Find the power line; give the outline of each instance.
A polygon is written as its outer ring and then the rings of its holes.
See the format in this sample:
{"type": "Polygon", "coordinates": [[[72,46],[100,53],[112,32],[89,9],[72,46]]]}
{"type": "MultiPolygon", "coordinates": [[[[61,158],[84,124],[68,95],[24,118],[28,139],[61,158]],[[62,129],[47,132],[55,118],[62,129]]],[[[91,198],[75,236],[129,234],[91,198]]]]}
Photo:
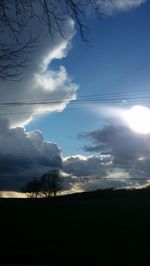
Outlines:
{"type": "MultiPolygon", "coordinates": [[[[33,111],[16,112],[12,112],[6,113],[7,112],[3,113],[0,113],[0,116],[15,115],[30,114],[34,115],[50,113],[52,111],[50,110],[37,111],[31,110],[33,111]]],[[[90,109],[88,105],[87,107],[85,106],[81,106],[83,107],[68,108],[67,108],[62,111],[75,111],[84,110],[88,110],[90,109]]],[[[131,105],[131,103],[133,104],[137,104],[137,102],[132,102],[134,101],[130,102],[131,105]]],[[[59,113],[59,110],[55,110],[55,112],[58,111],[59,113]]]]}
{"type": "MultiPolygon", "coordinates": [[[[122,95],[118,95],[114,97],[110,97],[109,93],[107,97],[104,93],[102,98],[102,94],[92,94],[90,95],[83,95],[81,96],[77,99],[72,100],[60,99],[54,100],[36,101],[32,101],[12,102],[1,102],[0,105],[1,108],[5,107],[9,107],[24,106],[30,105],[28,106],[41,105],[49,105],[60,104],[65,103],[73,106],[73,108],[66,108],[65,111],[72,111],[88,109],[90,108],[90,104],[119,104],[124,102],[122,101],[127,101],[128,104],[140,104],[145,103],[145,100],[150,100],[150,95],[145,95],[145,93],[142,97],[139,95],[135,95],[134,97],[130,95],[126,96],[126,97],[122,95]],[[92,98],[92,97],[96,97],[97,98],[92,98]]],[[[41,111],[37,111],[31,110],[33,111],[26,111],[18,112],[20,111],[14,112],[6,112],[0,113],[0,116],[9,115],[18,115],[30,113],[34,115],[35,114],[49,113],[51,111],[49,110],[41,111]]]]}
{"type": "Polygon", "coordinates": [[[121,102],[125,100],[130,102],[131,101],[136,102],[134,101],[138,100],[142,101],[140,100],[150,99],[150,95],[148,96],[142,96],[131,97],[131,96],[127,98],[125,97],[101,97],[96,99],[92,99],[80,100],[81,99],[76,100],[72,100],[66,99],[68,100],[62,100],[60,99],[56,101],[50,100],[45,101],[27,102],[2,102],[0,103],[0,107],[9,106],[15,106],[32,105],[43,105],[67,103],[75,105],[78,104],[95,103],[99,103],[116,102],[121,102]]]}
{"type": "Polygon", "coordinates": [[[126,98],[129,99],[134,99],[138,98],[139,99],[143,98],[144,99],[150,98],[150,92],[148,91],[143,91],[142,93],[138,91],[139,92],[126,92],[125,94],[120,91],[121,92],[104,93],[98,94],[82,95],[77,99],[67,99],[63,98],[47,99],[37,99],[33,101],[33,100],[13,102],[1,102],[0,104],[1,106],[10,105],[27,105],[42,104],[46,104],[53,103],[51,104],[66,102],[66,104],[69,100],[71,104],[75,103],[75,104],[79,102],[79,103],[91,101],[97,101],[118,100],[122,100],[126,98]],[[87,100],[81,100],[85,98],[87,100]],[[148,94],[149,92],[149,96],[148,94]],[[143,97],[142,95],[143,93],[143,97]],[[114,96],[116,97],[113,97],[114,96]]]}

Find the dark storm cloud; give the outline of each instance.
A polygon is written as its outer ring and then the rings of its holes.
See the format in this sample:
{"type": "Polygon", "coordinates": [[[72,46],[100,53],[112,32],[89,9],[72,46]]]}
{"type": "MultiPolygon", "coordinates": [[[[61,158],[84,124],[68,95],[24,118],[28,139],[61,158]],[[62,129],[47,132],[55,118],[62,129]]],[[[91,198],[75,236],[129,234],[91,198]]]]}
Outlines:
{"type": "Polygon", "coordinates": [[[139,158],[143,156],[147,156],[150,152],[150,135],[137,134],[130,130],[127,126],[117,125],[118,126],[112,125],[107,125],[102,129],[93,131],[89,133],[85,133],[84,136],[91,139],[94,145],[88,146],[84,149],[88,150],[92,150],[92,149],[98,152],[105,152],[112,153],[115,159],[118,160],[120,159],[125,161],[138,159],[139,158]]]}
{"type": "Polygon", "coordinates": [[[84,147],[85,151],[93,151],[98,152],[102,154],[106,153],[111,155],[113,159],[113,167],[118,167],[124,169],[129,172],[131,176],[136,177],[145,177],[149,178],[150,176],[150,134],[138,134],[130,130],[127,126],[121,125],[108,125],[104,127],[104,128],[87,133],[81,135],[92,141],[91,145],[84,147]]]}
{"type": "Polygon", "coordinates": [[[106,169],[107,169],[102,158],[94,156],[90,157],[80,156],[82,155],[78,155],[74,156],[68,157],[63,161],[63,170],[67,173],[73,175],[71,176],[80,177],[87,177],[92,178],[97,177],[99,177],[97,178],[106,176],[106,169]]]}
{"type": "MultiPolygon", "coordinates": [[[[87,146],[84,146],[84,150],[88,152],[97,152],[101,151],[102,154],[102,152],[106,153],[105,150],[105,145],[101,145],[103,144],[99,145],[87,146]]],[[[108,150],[107,153],[109,154],[108,150]]]]}
{"type": "Polygon", "coordinates": [[[8,176],[12,177],[17,177],[21,176],[24,180],[24,177],[38,177],[44,173],[52,168],[61,168],[62,164],[61,151],[58,146],[54,143],[49,142],[44,140],[42,133],[39,131],[35,131],[27,133],[23,128],[9,128],[9,124],[7,120],[0,119],[0,168],[1,184],[2,182],[2,177],[8,176]]]}
{"type": "Polygon", "coordinates": [[[12,175],[10,174],[15,174],[21,171],[30,167],[33,163],[29,158],[24,157],[20,157],[13,155],[12,157],[12,154],[7,154],[9,155],[0,155],[0,172],[1,176],[3,173],[4,175],[7,174],[12,175]]]}

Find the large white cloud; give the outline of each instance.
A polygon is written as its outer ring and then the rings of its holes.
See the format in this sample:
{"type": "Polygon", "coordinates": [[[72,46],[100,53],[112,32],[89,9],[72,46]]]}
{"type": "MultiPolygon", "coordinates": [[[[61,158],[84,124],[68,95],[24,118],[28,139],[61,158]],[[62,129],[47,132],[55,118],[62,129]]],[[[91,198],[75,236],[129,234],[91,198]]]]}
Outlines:
{"type": "Polygon", "coordinates": [[[146,0],[107,0],[103,1],[99,0],[97,2],[101,10],[104,14],[110,15],[114,13],[115,12],[124,11],[128,10],[132,8],[135,8],[146,2],[146,0]]]}
{"type": "MultiPolygon", "coordinates": [[[[47,112],[62,111],[68,103],[76,98],[76,92],[78,88],[77,84],[73,83],[68,74],[66,69],[62,66],[56,70],[52,69],[50,64],[56,59],[61,59],[66,56],[74,33],[74,22],[71,20],[65,21],[61,28],[65,38],[63,38],[60,32],[54,32],[55,37],[53,41],[48,34],[48,30],[46,26],[45,20],[41,21],[35,19],[25,30],[25,31],[21,37],[24,43],[28,40],[31,33],[34,32],[34,36],[40,36],[37,43],[33,44],[34,48],[29,52],[27,67],[22,80],[17,82],[5,81],[6,82],[0,81],[0,115],[10,120],[11,126],[21,126],[25,125],[31,121],[35,115],[47,112]],[[25,102],[25,104],[15,105],[18,101],[20,103],[25,102]],[[5,103],[13,103],[10,105],[2,105],[5,103]]],[[[107,14],[111,14],[115,11],[124,10],[139,6],[145,2],[145,0],[113,0],[99,1],[94,2],[100,6],[101,11],[107,14]]],[[[39,7],[36,3],[35,7],[38,12],[41,12],[39,7]]],[[[3,35],[7,41],[9,37],[7,33],[3,35]]]]}
{"type": "MultiPolygon", "coordinates": [[[[60,66],[58,69],[54,70],[51,67],[51,62],[55,59],[60,59],[66,56],[74,33],[74,25],[73,21],[69,20],[62,26],[65,32],[64,34],[64,39],[59,32],[55,34],[55,38],[54,42],[46,32],[42,32],[40,39],[37,45],[39,47],[35,47],[29,52],[30,62],[24,70],[23,79],[19,81],[0,81],[0,113],[1,117],[5,117],[9,120],[12,127],[20,126],[24,126],[32,120],[35,115],[47,112],[62,111],[70,101],[76,99],[76,92],[78,88],[76,84],[72,82],[64,66],[60,66]]],[[[33,27],[39,27],[38,23],[33,27]]]]}

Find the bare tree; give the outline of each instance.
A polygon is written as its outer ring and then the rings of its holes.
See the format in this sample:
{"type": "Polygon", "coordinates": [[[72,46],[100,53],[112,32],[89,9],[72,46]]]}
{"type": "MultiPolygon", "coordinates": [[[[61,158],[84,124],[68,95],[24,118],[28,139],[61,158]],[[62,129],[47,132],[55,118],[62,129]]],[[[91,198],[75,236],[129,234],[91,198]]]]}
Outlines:
{"type": "Polygon", "coordinates": [[[25,186],[21,188],[21,190],[24,194],[25,192],[27,196],[29,198],[38,198],[40,195],[41,188],[41,184],[39,180],[33,180],[29,182],[25,185],[25,186]]]}
{"type": "Polygon", "coordinates": [[[30,181],[26,185],[21,188],[21,191],[26,194],[28,198],[36,198],[43,197],[49,199],[53,197],[55,198],[57,196],[57,192],[61,190],[62,188],[62,179],[61,179],[59,170],[53,170],[49,172],[44,174],[38,181],[38,179],[30,181]]]}
{"type": "Polygon", "coordinates": [[[59,170],[54,170],[44,174],[41,178],[41,192],[45,198],[50,199],[52,197],[56,197],[58,190],[59,192],[62,188],[62,184],[60,176],[59,170]]]}
{"type": "Polygon", "coordinates": [[[32,27],[36,21],[41,22],[41,31],[47,29],[47,32],[53,41],[56,36],[56,32],[58,32],[65,38],[62,25],[69,17],[75,22],[75,26],[79,29],[82,40],[86,40],[86,30],[87,30],[85,17],[88,10],[94,10],[98,15],[101,14],[100,7],[101,6],[97,4],[97,0],[41,0],[37,1],[33,0],[0,0],[0,79],[12,79],[20,77],[22,73],[23,69],[29,62],[30,57],[29,55],[35,48],[40,37],[40,32],[36,35],[32,27]]]}

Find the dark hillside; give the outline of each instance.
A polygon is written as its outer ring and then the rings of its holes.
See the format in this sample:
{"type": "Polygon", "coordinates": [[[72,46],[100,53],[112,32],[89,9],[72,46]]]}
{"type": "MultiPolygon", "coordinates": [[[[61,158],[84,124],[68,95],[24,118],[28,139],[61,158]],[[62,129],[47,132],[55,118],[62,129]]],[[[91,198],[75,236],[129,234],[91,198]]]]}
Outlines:
{"type": "Polygon", "coordinates": [[[134,190],[130,191],[120,190],[116,191],[110,190],[92,192],[60,197],[54,201],[50,202],[43,200],[15,199],[0,199],[0,211],[1,215],[0,222],[1,233],[0,250],[0,256],[1,262],[8,263],[17,263],[57,265],[117,265],[145,265],[147,259],[149,259],[150,249],[150,192],[148,188],[141,190],[134,190]]]}

